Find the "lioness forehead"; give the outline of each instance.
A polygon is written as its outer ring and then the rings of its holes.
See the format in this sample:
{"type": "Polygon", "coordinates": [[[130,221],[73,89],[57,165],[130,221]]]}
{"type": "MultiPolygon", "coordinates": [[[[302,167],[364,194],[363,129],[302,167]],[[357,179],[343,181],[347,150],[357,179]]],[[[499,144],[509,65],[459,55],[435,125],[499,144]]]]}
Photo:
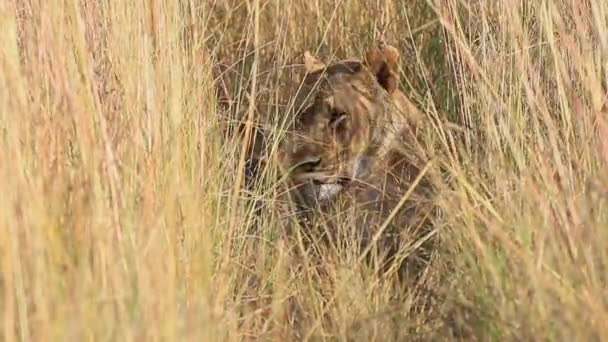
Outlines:
{"type": "Polygon", "coordinates": [[[331,76],[341,74],[353,75],[358,73],[362,71],[363,67],[362,63],[358,61],[342,61],[331,64],[325,68],[321,69],[309,74],[310,78],[317,78],[322,75],[326,75],[331,76]]]}
{"type": "Polygon", "coordinates": [[[317,94],[323,94],[327,95],[339,89],[345,90],[349,92],[354,92],[361,95],[369,95],[375,93],[375,81],[372,75],[361,61],[354,60],[346,60],[333,63],[319,70],[307,74],[304,79],[305,91],[302,93],[307,95],[308,100],[315,98],[317,94]],[[351,87],[342,87],[347,84],[351,87]],[[311,97],[309,95],[312,93],[316,94],[311,97]]]}
{"type": "Polygon", "coordinates": [[[355,60],[342,60],[330,64],[319,70],[307,73],[304,77],[301,87],[296,94],[294,106],[296,110],[296,115],[302,113],[306,108],[310,108],[313,103],[324,100],[329,96],[335,96],[337,90],[341,93],[340,97],[346,96],[352,99],[357,99],[362,96],[369,96],[373,92],[374,78],[361,61],[355,60]],[[350,94],[347,96],[344,92],[350,94]]]}

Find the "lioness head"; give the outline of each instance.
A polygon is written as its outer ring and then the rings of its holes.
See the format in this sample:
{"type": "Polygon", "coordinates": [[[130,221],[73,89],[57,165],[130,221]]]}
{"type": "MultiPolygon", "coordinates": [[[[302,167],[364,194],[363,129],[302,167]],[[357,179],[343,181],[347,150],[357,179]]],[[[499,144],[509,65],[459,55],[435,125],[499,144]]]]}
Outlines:
{"type": "Polygon", "coordinates": [[[393,94],[397,93],[399,52],[392,46],[373,47],[362,60],[343,60],[327,64],[321,62],[306,51],[304,58],[305,73],[302,84],[294,103],[295,115],[292,128],[283,143],[280,163],[297,191],[307,203],[326,203],[334,198],[354,181],[364,182],[371,172],[392,133],[391,126],[395,122],[393,94]]]}

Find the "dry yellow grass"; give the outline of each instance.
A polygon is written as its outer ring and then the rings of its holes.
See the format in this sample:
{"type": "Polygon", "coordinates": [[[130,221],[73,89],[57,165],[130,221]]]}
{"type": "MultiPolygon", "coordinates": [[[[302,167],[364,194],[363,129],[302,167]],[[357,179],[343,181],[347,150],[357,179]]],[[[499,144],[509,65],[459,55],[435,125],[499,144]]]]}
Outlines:
{"type": "Polygon", "coordinates": [[[4,341],[111,340],[283,340],[287,339],[388,340],[604,340],[608,334],[608,204],[608,3],[602,0],[474,1],[235,0],[225,1],[81,1],[0,0],[0,330],[4,341]],[[266,204],[257,216],[243,199],[241,138],[222,131],[224,117],[218,115],[212,67],[223,56],[235,61],[241,78],[233,80],[238,109],[251,124],[261,116],[280,118],[285,83],[305,48],[326,56],[355,57],[380,38],[399,47],[404,54],[402,88],[423,110],[429,122],[424,143],[432,160],[433,183],[438,192],[435,231],[441,241],[424,276],[424,289],[401,287],[394,281],[382,281],[345,247],[322,250],[322,271],[313,257],[294,253],[301,247],[281,238],[277,194],[263,184],[252,194],[266,204]]]}

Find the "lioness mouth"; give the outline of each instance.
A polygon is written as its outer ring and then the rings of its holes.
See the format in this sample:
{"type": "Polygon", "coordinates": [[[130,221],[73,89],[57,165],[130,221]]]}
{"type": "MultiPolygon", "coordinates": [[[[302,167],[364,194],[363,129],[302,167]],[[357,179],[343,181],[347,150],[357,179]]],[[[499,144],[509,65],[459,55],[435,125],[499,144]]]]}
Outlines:
{"type": "Polygon", "coordinates": [[[294,179],[299,182],[308,183],[311,187],[312,193],[317,200],[321,202],[325,202],[330,201],[336,197],[351,181],[351,179],[346,177],[329,176],[325,173],[321,172],[308,172],[306,173],[302,173],[294,176],[294,179]]]}
{"type": "Polygon", "coordinates": [[[317,198],[321,201],[328,201],[334,198],[343,190],[344,186],[336,183],[322,183],[322,184],[318,186],[317,198]]]}

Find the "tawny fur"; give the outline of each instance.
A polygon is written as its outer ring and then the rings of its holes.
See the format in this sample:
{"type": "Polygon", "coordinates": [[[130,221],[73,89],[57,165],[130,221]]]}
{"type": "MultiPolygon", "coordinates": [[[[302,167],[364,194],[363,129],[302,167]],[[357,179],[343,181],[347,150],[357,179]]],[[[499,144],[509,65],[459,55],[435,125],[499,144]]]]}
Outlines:
{"type": "MultiPolygon", "coordinates": [[[[324,215],[333,219],[324,219],[325,224],[338,226],[348,219],[363,247],[367,245],[379,227],[383,224],[420,171],[421,156],[417,150],[416,130],[424,123],[420,112],[399,89],[399,53],[393,46],[373,46],[362,60],[349,59],[325,64],[308,52],[304,54],[304,63],[303,77],[298,92],[292,100],[292,111],[284,114],[289,116],[286,121],[292,123],[280,144],[278,159],[283,175],[287,176],[291,197],[304,214],[308,223],[324,215]],[[353,213],[348,217],[344,212],[353,213]]],[[[380,240],[375,242],[381,255],[395,255],[410,227],[419,225],[427,207],[420,198],[415,195],[400,210],[380,240]]]]}

